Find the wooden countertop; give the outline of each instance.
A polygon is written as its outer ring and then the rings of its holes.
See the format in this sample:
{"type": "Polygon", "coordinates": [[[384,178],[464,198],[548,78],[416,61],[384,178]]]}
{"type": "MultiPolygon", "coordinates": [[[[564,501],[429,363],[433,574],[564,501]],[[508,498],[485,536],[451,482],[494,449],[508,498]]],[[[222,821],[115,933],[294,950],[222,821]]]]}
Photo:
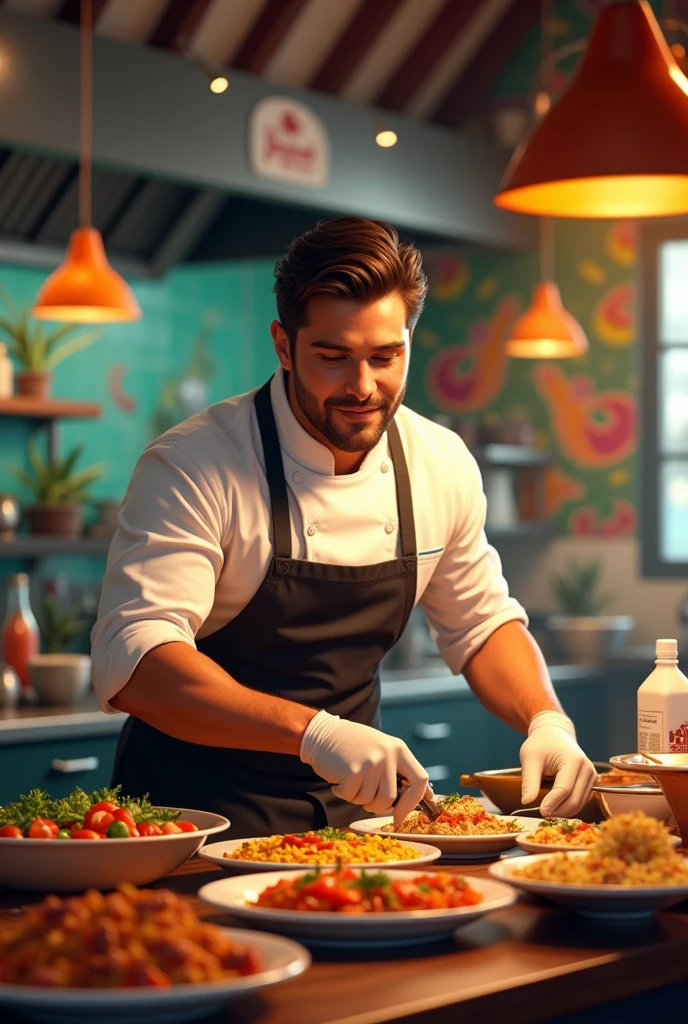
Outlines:
{"type": "MultiPolygon", "coordinates": [[[[264,995],[231,1003],[226,1011],[212,1018],[215,1024],[378,1024],[395,1021],[407,1024],[446,1024],[460,1019],[463,1024],[482,1024],[489,1019],[518,1024],[543,1021],[688,979],[688,914],[670,911],[643,923],[606,926],[582,919],[541,902],[522,900],[512,907],[461,928],[454,941],[390,951],[313,951],[313,966],[301,977],[265,991],[264,995]]],[[[194,895],[200,886],[219,876],[220,870],[195,857],[189,863],[156,884],[188,896],[201,916],[220,924],[237,924],[228,917],[201,903],[194,895]]],[[[40,900],[42,895],[0,890],[0,915],[15,913],[28,903],[40,900]]],[[[487,866],[478,864],[448,869],[468,875],[486,875],[487,866]]],[[[19,1024],[19,1018],[3,1011],[3,1024],[19,1024]]]]}

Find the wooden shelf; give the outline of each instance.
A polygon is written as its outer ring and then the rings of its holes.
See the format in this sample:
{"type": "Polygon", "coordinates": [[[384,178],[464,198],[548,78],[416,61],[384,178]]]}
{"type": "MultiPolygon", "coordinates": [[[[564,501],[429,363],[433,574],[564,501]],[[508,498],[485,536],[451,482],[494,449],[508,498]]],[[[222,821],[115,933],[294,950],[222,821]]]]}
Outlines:
{"type": "Polygon", "coordinates": [[[0,399],[0,416],[9,416],[48,420],[68,418],[100,418],[102,411],[101,406],[96,403],[58,399],[54,398],[41,399],[27,396],[16,396],[9,399],[0,399]]]}
{"type": "Polygon", "coordinates": [[[27,558],[31,559],[55,556],[67,556],[106,557],[111,543],[111,537],[78,537],[74,538],[52,535],[20,535],[11,540],[0,540],[0,558],[27,558]]]}
{"type": "Polygon", "coordinates": [[[487,466],[509,468],[547,466],[553,463],[554,459],[551,451],[529,446],[510,444],[488,444],[471,450],[480,465],[487,466]]]}

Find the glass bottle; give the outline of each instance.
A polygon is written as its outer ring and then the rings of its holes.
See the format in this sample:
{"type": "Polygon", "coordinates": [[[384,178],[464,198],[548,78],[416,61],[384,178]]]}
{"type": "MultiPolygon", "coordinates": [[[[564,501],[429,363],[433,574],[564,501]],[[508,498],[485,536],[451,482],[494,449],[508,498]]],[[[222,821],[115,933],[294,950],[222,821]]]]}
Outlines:
{"type": "Polygon", "coordinates": [[[4,653],[4,661],[12,667],[19,677],[22,688],[22,698],[29,701],[33,696],[28,674],[28,660],[33,655],[39,653],[39,629],[30,604],[29,593],[29,577],[25,572],[9,576],[6,611],[2,626],[2,649],[4,653]]]}

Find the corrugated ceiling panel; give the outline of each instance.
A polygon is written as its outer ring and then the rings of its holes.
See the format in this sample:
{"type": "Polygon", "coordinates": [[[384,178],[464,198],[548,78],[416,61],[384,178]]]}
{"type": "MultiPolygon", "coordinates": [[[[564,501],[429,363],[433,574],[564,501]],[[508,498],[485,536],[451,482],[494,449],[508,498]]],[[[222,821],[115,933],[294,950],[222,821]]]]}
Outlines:
{"type": "Polygon", "coordinates": [[[131,203],[119,219],[108,238],[108,245],[117,251],[138,256],[145,259],[152,257],[159,245],[166,236],[186,206],[196,194],[197,190],[168,182],[148,181],[133,198],[131,203]]]}
{"type": "Polygon", "coordinates": [[[30,157],[23,189],[17,201],[4,220],[2,227],[3,232],[30,238],[34,233],[35,229],[44,216],[46,210],[55,200],[73,170],[68,162],[46,160],[36,157],[30,157]]]}

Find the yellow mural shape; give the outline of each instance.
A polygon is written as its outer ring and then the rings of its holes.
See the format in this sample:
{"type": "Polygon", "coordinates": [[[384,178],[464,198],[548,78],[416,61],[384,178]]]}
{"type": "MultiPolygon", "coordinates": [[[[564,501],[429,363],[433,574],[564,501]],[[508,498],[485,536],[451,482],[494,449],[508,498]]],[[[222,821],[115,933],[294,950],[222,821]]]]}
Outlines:
{"type": "Polygon", "coordinates": [[[611,225],[607,233],[606,244],[607,253],[615,263],[627,268],[634,266],[637,259],[637,229],[634,221],[620,221],[611,225]]]}
{"type": "Polygon", "coordinates": [[[600,264],[590,260],[581,260],[578,265],[578,270],[579,274],[584,280],[593,285],[599,285],[604,284],[607,278],[607,274],[605,270],[600,264]]]}
{"type": "Polygon", "coordinates": [[[635,337],[636,323],[635,300],[635,285],[631,282],[623,282],[612,287],[599,299],[594,308],[592,316],[593,328],[598,337],[606,344],[613,347],[625,347],[631,345],[635,337]]]}
{"type": "Polygon", "coordinates": [[[468,265],[465,260],[455,253],[445,253],[438,252],[426,254],[423,261],[428,278],[430,295],[439,302],[449,302],[456,298],[464,292],[468,284],[470,274],[468,265]]]}
{"type": "Polygon", "coordinates": [[[535,385],[548,408],[551,424],[560,448],[570,461],[579,466],[589,468],[604,468],[620,462],[625,459],[634,451],[636,444],[637,404],[633,395],[620,391],[595,392],[593,378],[583,375],[568,377],[560,367],[553,364],[543,364],[534,371],[535,385]]]}
{"type": "Polygon", "coordinates": [[[467,413],[483,409],[496,399],[504,387],[507,371],[507,358],[505,352],[507,333],[520,308],[520,300],[514,294],[501,297],[490,319],[474,321],[468,328],[468,340],[464,343],[443,348],[431,358],[426,371],[426,388],[429,398],[438,409],[448,412],[467,413]]]}
{"type": "Polygon", "coordinates": [[[623,486],[630,478],[630,473],[628,469],[622,468],[611,471],[608,478],[611,486],[616,487],[623,486]]]}
{"type": "Polygon", "coordinates": [[[481,280],[477,286],[475,291],[476,297],[479,301],[485,301],[491,298],[498,289],[499,285],[497,278],[493,277],[488,277],[481,280]]]}

